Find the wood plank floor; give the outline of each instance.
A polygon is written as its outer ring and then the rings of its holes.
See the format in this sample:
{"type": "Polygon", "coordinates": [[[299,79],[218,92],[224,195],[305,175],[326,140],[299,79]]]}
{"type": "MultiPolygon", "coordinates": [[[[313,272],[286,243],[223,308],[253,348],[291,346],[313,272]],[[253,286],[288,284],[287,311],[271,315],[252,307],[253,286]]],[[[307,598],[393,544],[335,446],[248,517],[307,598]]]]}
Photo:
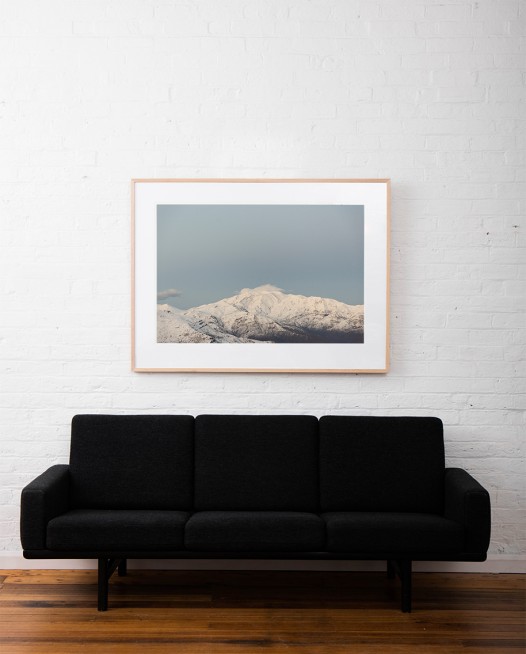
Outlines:
{"type": "Polygon", "coordinates": [[[55,654],[79,652],[89,654],[158,654],[165,651],[180,654],[249,654],[262,651],[272,654],[428,654],[518,654],[526,651],[525,626],[525,599],[526,575],[414,573],[414,601],[411,615],[399,612],[399,584],[382,573],[167,571],[129,571],[127,577],[113,577],[110,583],[109,612],[99,613],[96,609],[96,571],[0,571],[0,654],[55,654]]]}

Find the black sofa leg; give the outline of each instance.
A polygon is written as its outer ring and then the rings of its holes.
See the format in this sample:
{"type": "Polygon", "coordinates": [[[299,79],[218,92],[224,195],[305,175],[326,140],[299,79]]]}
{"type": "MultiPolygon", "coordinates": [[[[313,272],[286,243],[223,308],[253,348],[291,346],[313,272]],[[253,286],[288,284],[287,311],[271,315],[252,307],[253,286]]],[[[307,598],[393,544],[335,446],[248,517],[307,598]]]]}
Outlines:
{"type": "Polygon", "coordinates": [[[405,613],[411,612],[412,596],[412,560],[401,560],[399,563],[399,569],[401,585],[401,611],[405,613]]]}
{"type": "Polygon", "coordinates": [[[388,578],[393,578],[396,574],[399,578],[401,583],[401,611],[409,613],[412,607],[412,560],[403,559],[401,560],[387,560],[387,574],[388,578]]]}
{"type": "Polygon", "coordinates": [[[107,611],[108,607],[108,582],[115,570],[118,569],[119,575],[126,574],[127,567],[126,564],[126,559],[118,559],[98,558],[98,611],[107,611]]]}
{"type": "Polygon", "coordinates": [[[98,558],[98,611],[107,611],[108,605],[108,583],[109,579],[108,574],[108,559],[104,558],[98,558]]]}
{"type": "Polygon", "coordinates": [[[127,572],[127,559],[121,559],[118,565],[118,576],[126,576],[127,572]]]}

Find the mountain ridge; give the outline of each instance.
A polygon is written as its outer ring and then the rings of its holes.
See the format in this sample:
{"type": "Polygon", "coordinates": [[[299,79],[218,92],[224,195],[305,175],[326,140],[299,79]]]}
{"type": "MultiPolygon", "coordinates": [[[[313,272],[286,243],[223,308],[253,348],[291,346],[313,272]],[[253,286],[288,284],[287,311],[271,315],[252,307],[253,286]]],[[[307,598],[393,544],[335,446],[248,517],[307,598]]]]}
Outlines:
{"type": "Polygon", "coordinates": [[[158,342],[193,343],[280,343],[363,342],[364,305],[349,305],[334,299],[290,294],[277,287],[267,284],[252,289],[245,288],[235,295],[215,302],[184,310],[178,309],[167,304],[158,305],[158,342]]]}

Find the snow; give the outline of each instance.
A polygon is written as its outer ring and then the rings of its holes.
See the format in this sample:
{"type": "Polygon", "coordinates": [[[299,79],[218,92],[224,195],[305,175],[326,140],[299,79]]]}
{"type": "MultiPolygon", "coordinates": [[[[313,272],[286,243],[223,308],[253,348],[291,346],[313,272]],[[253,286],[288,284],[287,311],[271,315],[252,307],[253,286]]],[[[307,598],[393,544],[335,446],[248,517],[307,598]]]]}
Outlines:
{"type": "Polygon", "coordinates": [[[289,294],[274,286],[268,284],[252,289],[245,288],[236,295],[216,302],[182,311],[166,304],[158,305],[158,342],[197,343],[227,342],[234,343],[267,342],[363,342],[364,305],[348,305],[333,299],[289,294]]]}

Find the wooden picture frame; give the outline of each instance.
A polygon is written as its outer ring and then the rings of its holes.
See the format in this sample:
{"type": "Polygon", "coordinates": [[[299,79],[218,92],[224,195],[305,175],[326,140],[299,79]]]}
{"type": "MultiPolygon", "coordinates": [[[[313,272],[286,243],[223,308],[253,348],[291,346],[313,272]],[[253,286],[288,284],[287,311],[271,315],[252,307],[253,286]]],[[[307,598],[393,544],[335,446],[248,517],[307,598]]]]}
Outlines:
{"type": "Polygon", "coordinates": [[[390,180],[379,179],[133,179],[132,184],[132,370],[139,372],[380,373],[386,373],[389,363],[389,264],[390,180]]]}

